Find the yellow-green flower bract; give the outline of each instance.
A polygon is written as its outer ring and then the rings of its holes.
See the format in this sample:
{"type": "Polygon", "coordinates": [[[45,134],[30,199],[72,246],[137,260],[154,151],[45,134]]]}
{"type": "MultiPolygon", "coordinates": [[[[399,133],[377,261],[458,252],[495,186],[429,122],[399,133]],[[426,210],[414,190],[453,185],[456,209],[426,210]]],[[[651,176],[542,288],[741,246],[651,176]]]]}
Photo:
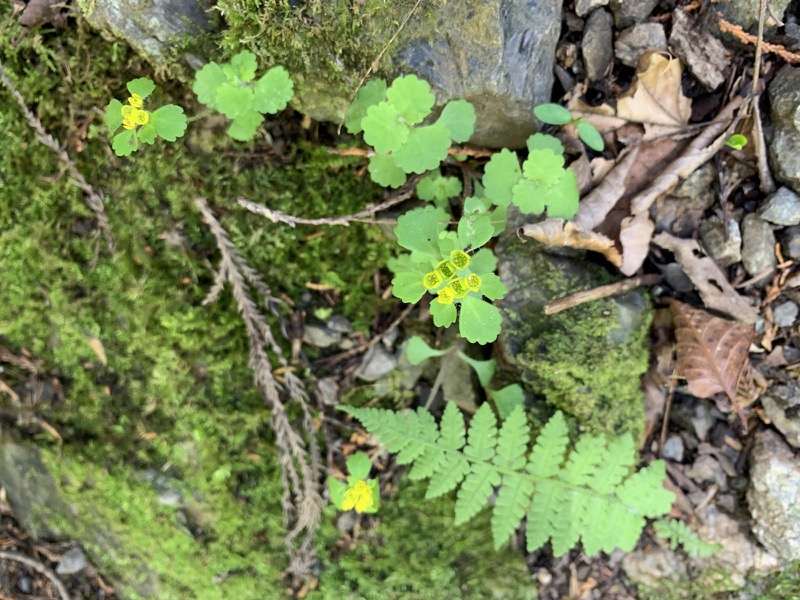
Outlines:
{"type": "Polygon", "coordinates": [[[458,270],[462,270],[468,266],[470,262],[470,256],[462,250],[456,249],[451,251],[450,255],[450,259],[452,263],[458,270]]]}
{"type": "Polygon", "coordinates": [[[453,291],[450,286],[446,286],[437,292],[437,301],[441,304],[450,304],[454,302],[455,295],[453,291]]]}
{"type": "Polygon", "coordinates": [[[476,292],[480,289],[481,283],[481,277],[474,273],[469,275],[465,278],[465,282],[467,286],[471,291],[476,292]]]}
{"type": "Polygon", "coordinates": [[[426,289],[431,290],[437,287],[442,284],[442,279],[438,273],[432,270],[423,277],[423,284],[426,289]]]}
{"type": "Polygon", "coordinates": [[[135,108],[141,108],[143,104],[143,98],[138,94],[133,93],[128,99],[128,104],[135,108]]]}
{"type": "MultiPolygon", "coordinates": [[[[150,117],[150,113],[137,107],[131,102],[135,98],[131,97],[128,105],[123,105],[120,110],[122,115],[124,118],[122,124],[125,129],[133,129],[138,126],[148,124],[150,117]]],[[[141,106],[142,101],[139,97],[138,100],[139,106],[141,106]]]]}
{"type": "Polygon", "coordinates": [[[447,280],[454,276],[456,272],[456,268],[452,262],[448,260],[443,260],[437,264],[435,271],[441,276],[443,280],[447,280]]]}
{"type": "Polygon", "coordinates": [[[362,480],[360,480],[345,490],[342,506],[342,510],[349,510],[354,509],[358,513],[362,513],[375,505],[372,489],[368,483],[362,480]]]}
{"type": "Polygon", "coordinates": [[[470,289],[467,283],[466,278],[459,278],[452,281],[449,286],[452,290],[455,298],[463,298],[469,293],[470,289]]]}

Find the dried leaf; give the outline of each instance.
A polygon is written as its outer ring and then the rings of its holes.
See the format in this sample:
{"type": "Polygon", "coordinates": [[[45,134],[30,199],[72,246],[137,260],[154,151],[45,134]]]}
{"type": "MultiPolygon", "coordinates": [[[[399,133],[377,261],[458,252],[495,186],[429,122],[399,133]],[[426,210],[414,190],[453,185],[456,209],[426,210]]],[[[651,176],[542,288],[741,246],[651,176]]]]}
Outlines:
{"type": "Polygon", "coordinates": [[[705,305],[710,309],[727,314],[744,323],[755,323],[758,317],[758,309],[751,304],[745,297],[739,295],[713,260],[703,252],[698,243],[692,239],[681,239],[673,236],[666,232],[662,232],[653,238],[653,242],[659,246],[672,252],[688,277],[696,287],[705,305]]]}
{"type": "Polygon", "coordinates": [[[714,316],[707,312],[673,300],[669,303],[675,324],[677,347],[677,375],[686,379],[691,393],[699,398],[710,398],[721,392],[725,393],[732,403],[737,407],[737,391],[743,376],[749,369],[749,348],[755,333],[754,326],[727,320],[714,316]]]}
{"type": "Polygon", "coordinates": [[[618,267],[622,266],[622,258],[615,246],[614,241],[599,233],[588,231],[572,222],[566,222],[562,219],[547,219],[539,223],[525,225],[520,230],[522,234],[532,238],[548,246],[567,247],[594,251],[603,254],[609,262],[618,267]]]}
{"type": "Polygon", "coordinates": [[[635,274],[644,262],[649,252],[650,241],[655,228],[654,224],[646,214],[639,214],[632,217],[626,217],[621,224],[619,238],[622,249],[622,265],[617,265],[622,273],[628,276],[635,274]]]}
{"type": "Polygon", "coordinates": [[[688,123],[691,113],[691,100],[683,95],[681,84],[683,68],[682,61],[657,51],[647,53],[640,58],[638,69],[638,76],[627,93],[617,100],[617,116],[632,121],[645,123],[646,134],[663,134],[667,131],[679,129],[688,123]],[[666,126],[667,130],[660,126],[657,133],[654,125],[666,126]]]}
{"type": "Polygon", "coordinates": [[[91,335],[87,334],[88,341],[90,346],[92,350],[97,356],[103,366],[107,366],[107,358],[106,353],[104,347],[102,343],[98,338],[91,335]]]}

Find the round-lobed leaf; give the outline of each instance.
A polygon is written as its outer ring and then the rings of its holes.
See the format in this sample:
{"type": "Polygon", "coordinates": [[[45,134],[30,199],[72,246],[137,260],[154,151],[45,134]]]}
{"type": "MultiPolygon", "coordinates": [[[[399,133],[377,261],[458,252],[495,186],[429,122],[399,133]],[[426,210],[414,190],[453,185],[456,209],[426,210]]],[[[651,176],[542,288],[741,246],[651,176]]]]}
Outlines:
{"type": "Polygon", "coordinates": [[[406,180],[406,173],[397,165],[393,154],[375,154],[370,159],[368,169],[372,180],[385,187],[389,187],[395,189],[403,185],[406,180]]]}
{"type": "Polygon", "coordinates": [[[413,75],[396,78],[386,92],[387,99],[396,109],[409,125],[413,125],[422,121],[430,112],[436,99],[431,92],[429,84],[413,75]]]}
{"type": "Polygon", "coordinates": [[[218,89],[216,97],[217,109],[223,114],[230,119],[234,119],[238,116],[253,111],[254,92],[251,88],[227,82],[221,85],[218,89]]]}
{"type": "Polygon", "coordinates": [[[354,101],[348,109],[345,121],[345,127],[349,134],[356,134],[362,131],[361,121],[366,115],[367,111],[370,107],[379,103],[385,100],[387,88],[386,82],[382,79],[375,79],[365,84],[359,91],[354,101]]]}
{"type": "Polygon", "coordinates": [[[366,116],[362,119],[361,124],[364,134],[364,140],[380,154],[397,151],[407,140],[409,136],[409,127],[400,120],[400,115],[396,108],[388,102],[384,101],[368,108],[366,116]]]}
{"type": "Polygon", "coordinates": [[[286,108],[294,93],[294,88],[293,83],[287,71],[282,66],[276,66],[265,73],[255,84],[253,89],[254,93],[253,106],[258,112],[269,114],[274,114],[286,108]]]}
{"type": "Polygon", "coordinates": [[[124,118],[121,112],[123,105],[119,100],[112,99],[107,106],[105,114],[105,121],[110,133],[114,133],[122,124],[124,118]]]}
{"type": "Polygon", "coordinates": [[[459,331],[462,336],[472,343],[485,344],[493,342],[497,339],[501,330],[502,317],[498,308],[474,296],[467,296],[462,300],[459,321],[459,331]]]}
{"type": "Polygon", "coordinates": [[[138,137],[140,142],[145,144],[151,145],[155,142],[157,135],[157,131],[155,126],[151,123],[147,123],[138,130],[138,137]]]}
{"type": "Polygon", "coordinates": [[[499,153],[495,153],[485,167],[483,181],[486,197],[499,206],[507,206],[513,201],[513,188],[522,178],[522,173],[516,153],[504,148],[499,153]]]}
{"type": "Polygon", "coordinates": [[[553,125],[565,125],[572,122],[572,117],[569,111],[565,108],[557,104],[551,103],[546,103],[534,107],[533,111],[535,116],[542,122],[553,125]]]}
{"type": "Polygon", "coordinates": [[[481,282],[480,293],[489,300],[497,300],[503,298],[508,291],[508,288],[504,285],[499,277],[494,272],[486,272],[481,274],[481,282]]]}
{"type": "Polygon", "coordinates": [[[143,100],[154,91],[156,87],[152,80],[148,78],[137,78],[127,83],[127,89],[132,94],[138,94],[143,100]]]}
{"type": "Polygon", "coordinates": [[[438,245],[439,233],[445,229],[448,218],[442,211],[431,206],[410,211],[400,216],[394,230],[399,245],[403,247],[433,260],[440,260],[440,255],[438,245]],[[440,221],[445,218],[444,224],[440,221]]]}
{"type": "Polygon", "coordinates": [[[212,62],[204,66],[201,70],[196,73],[192,89],[197,96],[199,102],[213,109],[218,110],[216,98],[217,92],[220,86],[228,81],[228,79],[219,64],[212,62]]]}
{"type": "Polygon", "coordinates": [[[112,148],[117,156],[128,156],[138,149],[138,138],[135,129],[131,129],[129,130],[125,130],[117,134],[113,139],[112,144],[112,148]]]}
{"type": "Polygon", "coordinates": [[[239,115],[233,119],[232,123],[227,132],[230,137],[238,141],[251,141],[255,136],[258,128],[264,119],[263,115],[254,111],[250,111],[239,115]]]}
{"type": "Polygon", "coordinates": [[[457,317],[457,310],[454,303],[443,304],[435,300],[431,302],[430,311],[435,326],[440,327],[448,327],[454,323],[457,317]]]}
{"type": "Polygon", "coordinates": [[[463,143],[467,142],[474,132],[476,120],[476,115],[473,105],[465,100],[462,99],[448,102],[436,123],[443,125],[449,130],[451,139],[458,143],[463,143]]]}
{"type": "Polygon", "coordinates": [[[443,205],[450,198],[455,197],[460,195],[462,191],[462,185],[460,180],[455,177],[443,177],[438,171],[434,171],[422,178],[417,185],[416,192],[418,197],[423,200],[434,201],[443,205]]]}
{"type": "Polygon", "coordinates": [[[348,458],[346,462],[347,468],[351,476],[359,480],[365,479],[369,476],[372,466],[372,464],[368,456],[363,452],[357,452],[348,458]]]}
{"type": "Polygon", "coordinates": [[[601,134],[591,123],[581,120],[576,125],[577,131],[582,141],[590,148],[598,152],[602,152],[604,149],[604,142],[601,134]]]}
{"type": "Polygon", "coordinates": [[[529,152],[536,150],[543,150],[548,149],[558,155],[564,155],[564,149],[563,145],[559,139],[551,135],[539,133],[536,133],[529,137],[526,142],[529,152]]]}
{"type": "Polygon", "coordinates": [[[552,218],[562,218],[568,220],[572,219],[578,211],[579,205],[579,192],[576,175],[571,169],[566,169],[563,175],[556,185],[552,186],[547,189],[546,203],[548,216],[552,218]]]}
{"type": "Polygon", "coordinates": [[[433,125],[415,128],[409,131],[407,140],[394,154],[396,163],[407,173],[415,173],[420,174],[438,168],[441,162],[447,158],[447,152],[450,146],[450,137],[447,128],[441,125],[433,125]]]}
{"type": "Polygon", "coordinates": [[[241,80],[245,82],[253,81],[257,67],[256,56],[251,52],[247,50],[244,50],[231,57],[230,64],[236,76],[241,80]]]}
{"type": "Polygon", "coordinates": [[[522,179],[513,189],[513,204],[518,207],[523,214],[540,214],[545,211],[544,188],[536,182],[529,179],[522,179]]]}
{"type": "Polygon", "coordinates": [[[181,106],[170,104],[161,107],[152,113],[150,118],[150,122],[154,127],[159,137],[168,141],[174,141],[185,134],[187,123],[186,117],[181,106]]]}
{"type": "Polygon", "coordinates": [[[551,149],[542,149],[529,152],[528,158],[523,164],[523,172],[526,178],[533,180],[545,186],[549,186],[555,184],[561,177],[564,171],[564,159],[563,155],[554,153],[551,149]]]}
{"type": "Polygon", "coordinates": [[[441,356],[448,353],[448,350],[438,350],[431,348],[420,336],[414,336],[409,339],[406,350],[406,354],[409,361],[412,365],[418,365],[430,358],[441,356]]]}

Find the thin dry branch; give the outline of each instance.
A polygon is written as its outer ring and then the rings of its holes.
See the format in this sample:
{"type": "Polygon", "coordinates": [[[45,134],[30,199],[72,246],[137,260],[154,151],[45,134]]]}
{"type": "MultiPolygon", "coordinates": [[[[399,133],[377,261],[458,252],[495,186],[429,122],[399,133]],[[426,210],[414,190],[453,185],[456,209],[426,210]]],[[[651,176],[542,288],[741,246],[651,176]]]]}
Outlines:
{"type": "Polygon", "coordinates": [[[219,296],[219,281],[225,281],[231,285],[234,298],[248,334],[250,350],[249,364],[254,376],[254,383],[272,410],[270,422],[275,435],[284,493],[282,499],[284,522],[288,530],[285,541],[290,560],[289,570],[295,577],[303,577],[309,574],[313,561],[313,536],[319,524],[324,504],[319,486],[321,467],[320,454],[303,384],[291,371],[282,350],[276,341],[266,320],[249,294],[250,289],[259,295],[264,309],[273,315],[277,315],[278,300],[273,297],[269,287],[238,253],[219,222],[213,214],[204,199],[198,198],[195,203],[215,238],[221,255],[219,270],[211,295],[205,303],[219,296]],[[300,406],[303,416],[301,433],[294,428],[287,413],[282,397],[295,402],[300,406]],[[286,374],[282,387],[273,376],[269,352],[283,367],[286,374]],[[295,544],[295,539],[300,536],[304,537],[298,548],[295,544]]]}
{"type": "Polygon", "coordinates": [[[53,585],[56,589],[62,600],[70,600],[71,597],[65,586],[54,572],[41,562],[27,556],[12,551],[0,550],[0,559],[5,560],[14,561],[22,564],[47,578],[53,585]]]}
{"type": "MultiPolygon", "coordinates": [[[[718,24],[720,31],[732,34],[741,42],[745,44],[758,45],[759,36],[747,33],[740,25],[734,24],[726,20],[722,16],[718,16],[718,24]]],[[[774,53],[788,63],[793,64],[800,64],[800,54],[788,50],[783,46],[766,42],[762,40],[761,45],[764,51],[774,53]]]]}
{"type": "Polygon", "coordinates": [[[242,207],[275,223],[279,222],[294,227],[299,224],[304,225],[348,226],[352,222],[372,222],[372,217],[377,213],[387,209],[413,197],[415,191],[409,190],[390,198],[383,202],[353,214],[336,217],[330,217],[310,219],[286,214],[253,202],[243,197],[238,197],[238,202],[242,207]]]}
{"type": "Polygon", "coordinates": [[[111,226],[104,209],[104,196],[102,190],[97,190],[88,183],[68,154],[57,140],[45,130],[40,120],[28,107],[23,97],[16,88],[0,61],[0,80],[11,93],[18,104],[24,116],[36,133],[36,139],[41,143],[55,152],[58,159],[66,166],[70,176],[69,182],[83,191],[86,195],[86,203],[93,212],[102,231],[106,238],[107,247],[110,252],[114,253],[114,241],[111,226]]]}
{"type": "Polygon", "coordinates": [[[649,274],[621,280],[617,282],[587,290],[580,291],[549,302],[545,305],[544,312],[548,315],[555,314],[564,310],[575,307],[584,303],[600,299],[623,294],[638,287],[655,285],[664,278],[658,274],[649,274]]]}

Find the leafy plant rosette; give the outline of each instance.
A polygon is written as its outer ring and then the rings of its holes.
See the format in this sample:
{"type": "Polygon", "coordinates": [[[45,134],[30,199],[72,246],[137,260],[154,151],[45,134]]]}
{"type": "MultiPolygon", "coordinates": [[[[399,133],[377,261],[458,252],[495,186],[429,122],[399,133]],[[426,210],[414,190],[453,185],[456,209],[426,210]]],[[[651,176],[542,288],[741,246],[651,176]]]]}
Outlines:
{"type": "Polygon", "coordinates": [[[255,55],[248,51],[242,51],[231,58],[229,62],[221,65],[215,62],[208,63],[197,74],[192,88],[201,103],[221,113],[233,121],[227,132],[234,140],[247,141],[253,139],[266,114],[275,114],[285,108],[294,95],[293,83],[287,71],[281,66],[272,67],[256,81],[257,62],[255,55]]]}
{"type": "Polygon", "coordinates": [[[490,249],[481,249],[497,232],[484,200],[471,197],[465,200],[464,213],[458,224],[457,231],[446,231],[450,216],[441,209],[431,206],[410,211],[399,218],[395,228],[398,244],[410,252],[390,261],[390,267],[395,273],[392,283],[394,295],[407,303],[417,303],[426,292],[436,297],[431,303],[430,312],[437,327],[448,327],[458,320],[460,334],[470,342],[482,344],[493,342],[500,333],[502,318],[500,311],[489,302],[502,298],[509,291],[494,272],[498,262],[490,249]]]}
{"type": "Polygon", "coordinates": [[[184,135],[187,121],[182,108],[173,104],[164,105],[151,112],[145,109],[146,100],[157,87],[150,78],[138,78],[127,83],[127,88],[130,94],[125,104],[113,98],[106,107],[105,120],[110,133],[114,134],[121,126],[124,130],[115,135],[112,142],[112,148],[117,156],[128,156],[139,148],[141,143],[152,145],[158,137],[171,142],[184,135]]]}
{"type": "Polygon", "coordinates": [[[374,148],[375,154],[370,158],[369,169],[372,180],[385,187],[397,188],[404,184],[409,173],[421,174],[437,168],[446,157],[452,142],[464,143],[472,136],[476,119],[473,106],[464,99],[448,102],[435,122],[429,125],[420,125],[431,113],[435,100],[428,83],[412,75],[396,78],[388,88],[384,80],[372,80],[360,89],[346,116],[345,127],[352,135],[363,131],[364,141],[374,148]]]}
{"type": "Polygon", "coordinates": [[[328,477],[328,482],[331,500],[338,509],[345,511],[354,510],[358,513],[377,513],[380,503],[380,495],[379,484],[377,480],[368,478],[372,465],[368,456],[362,452],[357,452],[347,459],[347,468],[349,472],[346,483],[332,477],[328,477]]]}
{"type": "Polygon", "coordinates": [[[520,167],[519,156],[506,148],[494,154],[485,167],[483,181],[485,196],[495,204],[502,207],[514,204],[525,214],[542,214],[546,210],[549,217],[571,219],[576,214],[579,204],[579,191],[575,174],[570,168],[565,168],[564,149],[560,141],[554,136],[536,133],[527,139],[528,157],[520,167]]]}

